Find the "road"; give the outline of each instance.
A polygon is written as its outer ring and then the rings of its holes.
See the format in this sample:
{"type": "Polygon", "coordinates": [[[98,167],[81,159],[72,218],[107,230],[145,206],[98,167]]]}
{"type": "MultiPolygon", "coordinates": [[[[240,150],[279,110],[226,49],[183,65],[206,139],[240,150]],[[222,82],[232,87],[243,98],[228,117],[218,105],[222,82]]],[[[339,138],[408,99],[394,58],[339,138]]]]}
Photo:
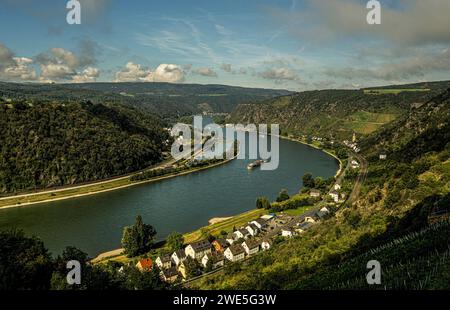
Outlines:
{"type": "MultiPolygon", "coordinates": [[[[100,181],[94,181],[81,184],[77,185],[69,185],[55,188],[51,189],[39,190],[32,192],[15,195],[11,195],[0,197],[0,201],[15,198],[21,198],[33,196],[53,193],[85,188],[115,182],[129,178],[134,175],[142,173],[146,171],[164,168],[169,167],[176,163],[178,160],[172,158],[157,164],[132,173],[121,176],[113,177],[104,179],[100,181]]],[[[201,148],[194,150],[193,158],[198,155],[202,152],[201,148]]]]}

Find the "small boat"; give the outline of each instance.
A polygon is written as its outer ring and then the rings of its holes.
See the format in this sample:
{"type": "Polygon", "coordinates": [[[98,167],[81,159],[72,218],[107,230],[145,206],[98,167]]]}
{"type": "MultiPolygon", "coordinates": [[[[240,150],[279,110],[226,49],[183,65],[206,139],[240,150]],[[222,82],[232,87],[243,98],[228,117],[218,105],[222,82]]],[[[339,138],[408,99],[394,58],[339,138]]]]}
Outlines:
{"type": "Polygon", "coordinates": [[[249,170],[251,170],[260,166],[261,166],[264,161],[262,160],[257,160],[253,162],[248,165],[247,168],[249,170]]]}

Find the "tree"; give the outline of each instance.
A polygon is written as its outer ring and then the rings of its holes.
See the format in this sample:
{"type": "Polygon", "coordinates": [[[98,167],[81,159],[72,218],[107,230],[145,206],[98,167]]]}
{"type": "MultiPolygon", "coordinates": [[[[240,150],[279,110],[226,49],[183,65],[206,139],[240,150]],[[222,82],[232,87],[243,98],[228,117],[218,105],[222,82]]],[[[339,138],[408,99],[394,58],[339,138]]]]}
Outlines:
{"type": "Polygon", "coordinates": [[[132,226],[125,227],[123,232],[122,245],[127,256],[130,257],[138,256],[147,252],[151,249],[156,232],[154,228],[150,225],[142,223],[142,218],[139,214],[136,218],[135,224],[132,226]]]}
{"type": "Polygon", "coordinates": [[[206,264],[205,269],[205,273],[212,271],[214,266],[213,267],[213,263],[212,259],[209,259],[206,264]]]}
{"type": "Polygon", "coordinates": [[[282,189],[279,194],[276,200],[278,202],[280,202],[288,200],[290,197],[287,190],[286,189],[282,189]]]}
{"type": "Polygon", "coordinates": [[[52,274],[53,262],[51,256],[41,240],[35,237],[26,237],[22,230],[9,230],[0,232],[0,290],[44,290],[49,288],[52,274]]]}
{"type": "Polygon", "coordinates": [[[314,187],[318,189],[325,189],[326,185],[326,184],[322,177],[316,177],[314,180],[314,187]]]}
{"type": "Polygon", "coordinates": [[[120,276],[121,278],[121,288],[128,290],[159,290],[163,289],[167,287],[165,283],[161,279],[159,273],[160,272],[158,268],[154,268],[148,271],[140,271],[134,266],[126,266],[120,276]]]}
{"type": "Polygon", "coordinates": [[[166,243],[167,241],[167,246],[172,250],[170,251],[174,251],[178,250],[182,248],[184,244],[184,239],[183,235],[177,232],[172,232],[167,238],[166,243]]]}
{"type": "Polygon", "coordinates": [[[341,159],[345,159],[349,157],[348,156],[347,151],[343,148],[338,148],[336,151],[336,153],[337,157],[341,159]]]}
{"type": "Polygon", "coordinates": [[[311,173],[305,173],[302,179],[303,183],[304,186],[308,188],[313,188],[315,187],[315,183],[313,177],[311,173]]]}
{"type": "Polygon", "coordinates": [[[186,270],[186,274],[187,278],[192,278],[198,276],[202,274],[202,270],[201,266],[198,261],[189,256],[188,256],[184,262],[184,263],[186,270]]]}
{"type": "Polygon", "coordinates": [[[270,209],[271,206],[269,200],[265,197],[258,197],[256,201],[256,205],[257,209],[270,209]]]}
{"type": "Polygon", "coordinates": [[[119,289],[121,284],[115,279],[114,269],[107,267],[109,266],[94,265],[90,264],[88,258],[88,254],[74,247],[67,247],[60,256],[57,257],[55,261],[55,269],[52,275],[51,282],[50,280],[52,290],[100,290],[119,289]],[[68,285],[66,277],[68,271],[66,267],[67,261],[75,260],[81,263],[81,284],[68,285]]]}

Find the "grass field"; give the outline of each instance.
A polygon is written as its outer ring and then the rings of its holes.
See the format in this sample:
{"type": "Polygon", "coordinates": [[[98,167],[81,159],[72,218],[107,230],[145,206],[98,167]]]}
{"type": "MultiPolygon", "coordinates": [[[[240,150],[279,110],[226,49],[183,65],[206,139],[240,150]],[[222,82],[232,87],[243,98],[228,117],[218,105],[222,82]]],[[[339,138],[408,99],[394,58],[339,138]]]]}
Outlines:
{"type": "Polygon", "coordinates": [[[214,236],[219,236],[222,231],[230,232],[233,230],[233,226],[237,228],[248,222],[268,213],[268,211],[263,209],[256,209],[238,215],[224,221],[211,225],[202,228],[190,233],[184,234],[185,243],[190,243],[201,239],[206,237],[210,234],[214,236]]]}
{"type": "Polygon", "coordinates": [[[364,111],[360,111],[353,114],[346,120],[345,119],[344,127],[351,130],[355,131],[356,133],[365,134],[369,134],[375,131],[383,125],[392,121],[397,117],[397,114],[391,113],[376,113],[364,111]]]}
{"type": "Polygon", "coordinates": [[[306,206],[295,209],[291,209],[283,211],[284,213],[285,214],[293,216],[297,216],[301,215],[306,212],[313,207],[311,206],[306,206]]]}

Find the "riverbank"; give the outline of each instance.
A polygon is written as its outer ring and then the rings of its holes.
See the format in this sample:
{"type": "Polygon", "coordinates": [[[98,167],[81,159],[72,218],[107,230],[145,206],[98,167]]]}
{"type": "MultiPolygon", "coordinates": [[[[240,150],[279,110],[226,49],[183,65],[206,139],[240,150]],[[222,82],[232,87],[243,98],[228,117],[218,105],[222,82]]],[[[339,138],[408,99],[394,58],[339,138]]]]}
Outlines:
{"type": "Polygon", "coordinates": [[[344,168],[342,160],[330,151],[319,146],[312,144],[306,142],[301,140],[292,138],[290,137],[279,135],[277,136],[280,137],[280,138],[294,142],[300,143],[314,148],[320,150],[325,153],[336,159],[339,163],[339,169],[334,176],[336,178],[342,173],[344,168]]]}
{"type": "MultiPolygon", "coordinates": [[[[70,199],[103,193],[117,190],[148,183],[156,182],[208,169],[225,164],[236,158],[237,155],[229,159],[203,167],[193,168],[177,173],[172,173],[162,176],[140,181],[131,181],[132,177],[138,174],[137,173],[111,180],[98,182],[86,185],[81,185],[63,189],[47,190],[40,193],[33,193],[22,195],[7,197],[2,197],[0,200],[0,210],[4,209],[21,207],[70,199]]],[[[163,163],[161,165],[167,165],[167,163],[163,163]]],[[[159,166],[152,169],[157,169],[159,166]]]]}
{"type": "MultiPolygon", "coordinates": [[[[220,236],[222,232],[227,232],[232,231],[233,227],[240,227],[249,221],[269,213],[267,210],[257,209],[253,209],[230,217],[213,217],[208,220],[208,225],[199,227],[197,230],[183,234],[185,244],[194,242],[205,238],[210,234],[216,236],[220,236]]],[[[105,252],[96,257],[93,261],[96,262],[104,262],[108,260],[112,260],[124,263],[130,261],[125,255],[120,255],[121,250],[119,249],[112,252],[105,252]],[[113,255],[108,255],[108,253],[112,253],[113,255]]],[[[342,162],[332,153],[322,149],[317,146],[308,144],[302,141],[283,136],[280,136],[280,138],[305,145],[313,147],[322,151],[334,158],[339,162],[339,169],[335,175],[339,175],[343,170],[342,162]]],[[[310,207],[306,207],[298,210],[290,210],[285,213],[290,213],[293,215],[297,215],[300,213],[306,212],[310,207]]],[[[156,249],[157,251],[161,249],[156,249]]]]}
{"type": "Polygon", "coordinates": [[[233,217],[215,217],[211,219],[208,222],[209,225],[213,225],[230,219],[233,217]]]}

